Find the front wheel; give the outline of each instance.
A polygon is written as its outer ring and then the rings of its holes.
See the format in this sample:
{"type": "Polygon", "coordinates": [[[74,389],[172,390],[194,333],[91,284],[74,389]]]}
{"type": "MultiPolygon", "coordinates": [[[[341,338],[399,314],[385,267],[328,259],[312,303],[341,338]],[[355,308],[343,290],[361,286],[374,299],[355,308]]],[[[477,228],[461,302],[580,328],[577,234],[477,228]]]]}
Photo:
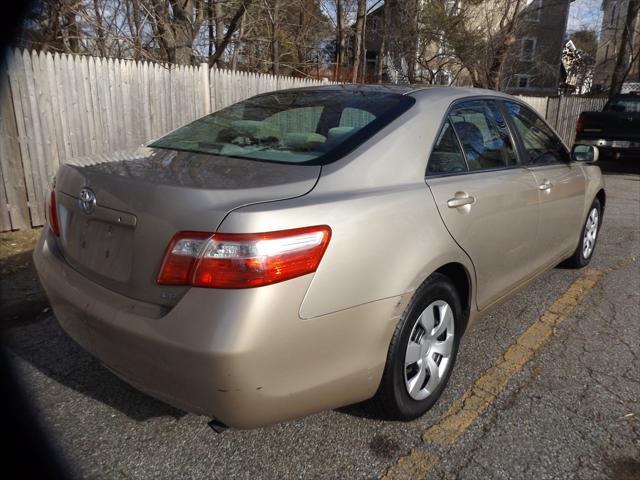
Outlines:
{"type": "Polygon", "coordinates": [[[594,252],[601,223],[602,211],[600,201],[596,198],[593,202],[588,212],[582,231],[581,240],[573,255],[568,259],[566,263],[569,267],[576,268],[581,268],[589,264],[594,252]]]}
{"type": "Polygon", "coordinates": [[[436,273],[431,276],[416,292],[398,325],[392,339],[381,384],[376,395],[372,401],[381,415],[387,418],[403,420],[409,420],[419,417],[434,405],[447,384],[455,362],[462,330],[462,310],[459,295],[452,283],[446,276],[436,273]]]}

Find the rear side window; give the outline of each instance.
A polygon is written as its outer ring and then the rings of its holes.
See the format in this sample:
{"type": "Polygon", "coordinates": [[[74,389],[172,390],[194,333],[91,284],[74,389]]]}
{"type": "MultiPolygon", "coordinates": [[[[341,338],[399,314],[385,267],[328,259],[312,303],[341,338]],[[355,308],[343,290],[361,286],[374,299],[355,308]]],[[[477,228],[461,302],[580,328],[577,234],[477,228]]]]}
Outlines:
{"type": "Polygon", "coordinates": [[[467,171],[467,166],[459,143],[451,124],[448,120],[444,125],[435,144],[428,162],[427,169],[427,173],[432,175],[463,172],[467,171]]]}
{"type": "Polygon", "coordinates": [[[270,93],[251,98],[209,115],[174,131],[149,145],[153,147],[273,162],[323,165],[336,160],[363,143],[378,131],[410,108],[415,102],[414,98],[383,90],[375,91],[338,88],[332,89],[287,91],[270,93]]]}
{"type": "Polygon", "coordinates": [[[526,163],[532,165],[544,165],[569,161],[569,156],[567,151],[562,142],[537,114],[532,110],[518,103],[509,101],[504,101],[522,141],[527,155],[526,163]]]}
{"type": "Polygon", "coordinates": [[[454,108],[450,115],[450,120],[454,127],[463,148],[469,170],[482,170],[508,167],[517,164],[517,156],[505,121],[495,101],[489,100],[474,100],[461,103],[454,108]]]}

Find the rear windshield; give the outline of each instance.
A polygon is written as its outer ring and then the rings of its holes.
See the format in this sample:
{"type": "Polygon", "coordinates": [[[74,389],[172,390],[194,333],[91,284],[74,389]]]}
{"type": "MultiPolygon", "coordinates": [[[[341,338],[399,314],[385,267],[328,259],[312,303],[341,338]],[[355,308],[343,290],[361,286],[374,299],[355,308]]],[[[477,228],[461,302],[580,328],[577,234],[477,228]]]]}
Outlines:
{"type": "Polygon", "coordinates": [[[345,90],[275,92],[251,98],[204,117],[176,130],[149,145],[154,147],[284,163],[325,164],[338,159],[365,141],[415,103],[413,98],[395,93],[380,91],[345,90]]]}
{"type": "Polygon", "coordinates": [[[610,101],[606,104],[605,110],[609,111],[626,112],[640,113],[640,95],[635,95],[631,96],[624,96],[612,97],[610,101]]]}

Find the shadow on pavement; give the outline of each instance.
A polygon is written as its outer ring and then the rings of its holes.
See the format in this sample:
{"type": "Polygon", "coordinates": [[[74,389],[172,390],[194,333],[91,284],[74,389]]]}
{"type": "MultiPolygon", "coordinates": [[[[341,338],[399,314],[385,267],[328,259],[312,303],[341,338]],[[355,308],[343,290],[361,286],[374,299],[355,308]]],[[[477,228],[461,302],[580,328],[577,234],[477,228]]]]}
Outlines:
{"type": "Polygon", "coordinates": [[[600,161],[596,163],[600,168],[604,174],[640,174],[640,158],[636,159],[631,159],[616,161],[600,161]]]}
{"type": "MultiPolygon", "coordinates": [[[[17,356],[42,374],[60,384],[114,408],[133,420],[141,421],[160,416],[183,417],[186,413],[138,391],[120,379],[84,350],[62,331],[53,316],[31,260],[32,251],[26,251],[0,259],[0,271],[2,275],[0,289],[2,342],[11,356],[17,356]]],[[[17,375],[31,391],[37,391],[42,380],[37,373],[26,367],[20,366],[17,375]]],[[[66,397],[63,391],[59,398],[63,403],[66,397]]]]}

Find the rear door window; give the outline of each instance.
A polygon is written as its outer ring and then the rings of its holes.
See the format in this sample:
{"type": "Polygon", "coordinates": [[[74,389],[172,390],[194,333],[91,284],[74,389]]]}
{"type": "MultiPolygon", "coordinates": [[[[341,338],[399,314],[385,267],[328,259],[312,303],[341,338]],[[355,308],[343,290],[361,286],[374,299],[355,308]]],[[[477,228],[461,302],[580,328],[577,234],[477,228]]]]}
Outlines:
{"type": "Polygon", "coordinates": [[[460,103],[452,110],[449,118],[454,127],[463,149],[469,170],[483,170],[509,167],[517,164],[517,155],[509,134],[509,130],[496,102],[492,100],[473,100],[460,103]]]}

